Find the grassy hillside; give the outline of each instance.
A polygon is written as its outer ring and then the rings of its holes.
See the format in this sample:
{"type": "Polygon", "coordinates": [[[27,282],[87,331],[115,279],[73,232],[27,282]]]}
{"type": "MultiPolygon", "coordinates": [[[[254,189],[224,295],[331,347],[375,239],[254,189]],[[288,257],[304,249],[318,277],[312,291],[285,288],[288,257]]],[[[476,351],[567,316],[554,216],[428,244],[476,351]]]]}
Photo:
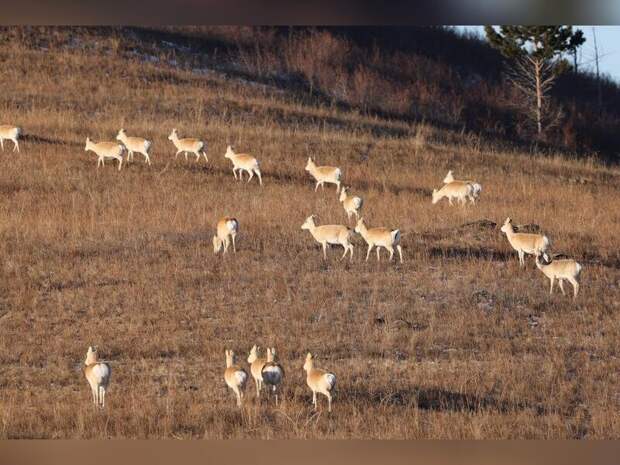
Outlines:
{"type": "Polygon", "coordinates": [[[4,150],[0,183],[0,438],[617,438],[619,434],[620,306],[619,171],[591,161],[525,154],[458,131],[394,119],[374,117],[199,63],[193,53],[173,43],[143,44],[131,33],[9,30],[0,46],[0,78],[6,90],[0,97],[0,120],[22,126],[26,134],[20,155],[4,150]],[[333,187],[317,192],[304,167],[308,156],[343,169],[345,184],[365,199],[364,216],[370,225],[401,228],[405,263],[364,262],[365,244],[356,236],[354,263],[338,261],[341,251],[332,248],[325,263],[317,243],[300,227],[306,216],[316,213],[320,224],[347,221],[333,187]],[[550,298],[547,281],[529,258],[523,270],[498,227],[478,220],[500,223],[509,215],[519,224],[536,223],[551,239],[555,250],[583,263],[582,292],[576,302],[558,292],[550,298]],[[223,381],[225,347],[236,351],[243,366],[251,345],[276,346],[287,373],[283,403],[257,402],[249,384],[241,412],[223,381]],[[97,172],[95,155],[84,152],[84,139],[113,140],[119,128],[153,139],[152,168],[138,156],[119,173],[111,162],[97,172]],[[447,169],[484,185],[481,203],[463,208],[430,203],[432,189],[440,186],[447,169]],[[314,414],[301,366],[308,350],[316,354],[318,366],[335,371],[338,381],[332,415],[327,413],[324,397],[314,414]],[[88,346],[95,343],[113,370],[105,411],[95,411],[81,367],[88,346]],[[228,142],[260,159],[264,186],[234,182],[230,162],[223,157],[228,142]],[[210,237],[220,216],[233,214],[241,223],[237,255],[213,256],[210,237]],[[167,136],[175,126],[181,135],[207,139],[209,163],[174,159],[174,149],[167,136]]]}
{"type": "Polygon", "coordinates": [[[174,40],[182,43],[200,59],[240,74],[285,88],[294,88],[304,94],[331,104],[392,118],[430,122],[436,126],[485,135],[496,140],[507,140],[527,151],[534,145],[536,151],[562,150],[566,153],[597,157],[612,162],[618,163],[620,115],[620,86],[605,75],[600,80],[590,73],[569,71],[561,74],[550,94],[549,107],[549,124],[542,137],[538,137],[530,120],[524,115],[523,98],[503,76],[508,67],[502,56],[483,39],[472,35],[462,35],[446,27],[286,27],[274,28],[201,26],[189,28],[132,29],[143,40],[174,40]]]}

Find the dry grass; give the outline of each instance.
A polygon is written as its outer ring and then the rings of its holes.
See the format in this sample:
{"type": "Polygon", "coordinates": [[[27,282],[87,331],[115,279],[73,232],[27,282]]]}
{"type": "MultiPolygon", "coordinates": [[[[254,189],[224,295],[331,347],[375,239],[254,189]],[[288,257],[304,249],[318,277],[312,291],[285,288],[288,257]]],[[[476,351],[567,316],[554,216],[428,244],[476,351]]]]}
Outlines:
{"type": "Polygon", "coordinates": [[[4,92],[0,97],[1,120],[23,126],[27,135],[20,155],[4,151],[0,190],[0,438],[239,438],[618,438],[620,307],[619,171],[589,162],[502,152],[455,135],[298,103],[294,96],[225,79],[122,58],[104,40],[87,55],[80,48],[46,53],[11,42],[0,46],[0,57],[16,65],[0,67],[4,92]],[[333,187],[314,193],[314,184],[303,168],[309,153],[322,163],[342,166],[346,183],[365,198],[364,214],[370,225],[399,227],[404,233],[405,264],[362,262],[365,246],[357,237],[354,263],[338,262],[335,249],[324,264],[318,245],[299,227],[308,214],[317,213],[321,224],[347,220],[333,187]],[[509,214],[518,223],[538,223],[552,240],[555,252],[569,253],[585,265],[581,294],[576,303],[558,294],[548,297],[548,282],[530,260],[523,270],[498,228],[460,228],[465,223],[486,218],[500,223],[509,214]],[[256,401],[250,387],[241,413],[223,380],[224,348],[235,349],[244,365],[248,350],[254,344],[275,346],[288,373],[282,407],[256,401]],[[154,139],[151,169],[138,156],[119,173],[111,162],[97,172],[95,155],[83,152],[85,137],[111,140],[122,125],[130,133],[154,139]],[[430,194],[449,169],[483,183],[482,203],[463,209],[430,203],[430,194]],[[80,367],[89,344],[96,344],[114,369],[105,412],[95,411],[80,367]],[[301,368],[306,350],[315,352],[318,366],[332,370],[339,376],[333,414],[327,415],[324,397],[314,414],[301,368]],[[233,183],[230,162],[222,158],[228,141],[260,159],[265,185],[233,183]],[[166,137],[173,126],[183,135],[206,137],[210,164],[173,160],[174,149],[166,137]],[[213,256],[210,239],[219,216],[234,215],[241,223],[237,255],[213,256]]]}

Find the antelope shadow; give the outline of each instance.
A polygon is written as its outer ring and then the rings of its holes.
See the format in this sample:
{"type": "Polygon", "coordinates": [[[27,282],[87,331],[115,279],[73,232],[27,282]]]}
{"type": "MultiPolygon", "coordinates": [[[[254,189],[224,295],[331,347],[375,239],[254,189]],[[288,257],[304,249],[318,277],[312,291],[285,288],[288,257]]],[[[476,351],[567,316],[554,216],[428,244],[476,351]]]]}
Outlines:
{"type": "Polygon", "coordinates": [[[539,415],[546,414],[546,409],[541,405],[531,405],[525,402],[512,402],[497,398],[490,394],[480,396],[473,394],[461,393],[439,388],[413,388],[409,390],[403,389],[394,391],[369,393],[365,391],[349,391],[347,395],[357,399],[362,399],[374,404],[378,403],[391,406],[415,406],[423,410],[440,411],[468,412],[495,411],[503,414],[516,411],[533,410],[539,415]]]}

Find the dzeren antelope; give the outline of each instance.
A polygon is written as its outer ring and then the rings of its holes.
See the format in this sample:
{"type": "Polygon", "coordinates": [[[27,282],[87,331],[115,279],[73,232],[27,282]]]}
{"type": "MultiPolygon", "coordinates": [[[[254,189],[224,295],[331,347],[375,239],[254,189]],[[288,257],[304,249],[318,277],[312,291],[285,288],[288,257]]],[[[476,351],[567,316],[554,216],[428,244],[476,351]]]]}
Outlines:
{"type": "Polygon", "coordinates": [[[352,262],[353,256],[353,246],[350,242],[352,238],[352,231],[344,225],[326,225],[316,226],[314,220],[316,215],[310,215],[305,221],[301,227],[301,229],[310,231],[314,239],[322,245],[324,259],[327,260],[326,250],[328,244],[334,244],[343,245],[344,251],[341,260],[345,258],[348,251],[350,254],[350,259],[352,262]]]}
{"type": "Polygon", "coordinates": [[[242,407],[242,399],[244,395],[244,389],[248,376],[245,370],[234,364],[235,358],[235,353],[231,350],[225,350],[226,360],[226,368],[224,374],[224,378],[226,383],[232,390],[235,393],[238,407],[242,407]]]}
{"type": "Polygon", "coordinates": [[[118,160],[118,169],[120,172],[122,165],[122,155],[125,149],[124,146],[115,142],[104,142],[94,143],[88,137],[86,140],[85,151],[91,150],[98,156],[97,169],[98,169],[100,165],[105,166],[104,161],[106,159],[114,159],[118,160]]]}
{"type": "Polygon", "coordinates": [[[98,361],[97,349],[90,346],[87,351],[84,370],[85,376],[91,388],[93,399],[93,403],[97,406],[103,408],[105,407],[105,396],[111,375],[111,368],[107,363],[98,361]]]}
{"type": "Polygon", "coordinates": [[[21,128],[15,126],[9,125],[0,125],[0,146],[4,152],[4,148],[3,143],[5,139],[13,141],[14,146],[13,151],[20,151],[19,146],[18,140],[22,132],[21,128]]]}
{"type": "Polygon", "coordinates": [[[275,402],[278,406],[278,391],[284,377],[284,369],[280,364],[276,362],[276,350],[273,346],[272,348],[267,348],[267,362],[263,367],[262,372],[262,379],[269,389],[270,386],[275,396],[275,402]]]}
{"type": "Polygon", "coordinates": [[[560,288],[563,295],[565,295],[563,284],[564,280],[568,281],[572,284],[574,293],[573,299],[576,299],[580,288],[579,279],[582,267],[579,263],[572,259],[563,259],[548,261],[547,263],[543,263],[539,258],[544,255],[542,253],[537,253],[535,259],[536,265],[550,280],[550,294],[553,294],[554,280],[558,278],[560,288]]]}
{"type": "Polygon", "coordinates": [[[226,253],[232,239],[233,251],[236,253],[235,237],[239,231],[239,223],[237,219],[232,217],[223,217],[217,222],[216,235],[214,235],[213,240],[214,253],[216,254],[221,250],[223,245],[224,254],[226,253]]]}
{"type": "Polygon", "coordinates": [[[393,260],[394,251],[394,247],[396,247],[399,253],[401,264],[403,261],[402,248],[400,244],[401,234],[398,229],[392,230],[382,227],[377,227],[368,229],[365,224],[363,218],[359,218],[354,231],[360,234],[368,245],[366,260],[367,261],[373,247],[376,247],[377,260],[380,261],[380,247],[384,247],[390,254],[389,260],[393,260]]]}
{"type": "Polygon", "coordinates": [[[263,377],[262,376],[262,371],[268,359],[258,357],[258,348],[255,344],[251,350],[248,357],[247,361],[250,365],[250,371],[255,383],[257,399],[260,397],[260,391],[262,388],[263,377]]]}
{"type": "Polygon", "coordinates": [[[357,196],[349,196],[347,192],[349,189],[343,186],[340,193],[340,199],[339,199],[342,203],[348,219],[350,220],[352,215],[355,214],[357,220],[359,216],[360,211],[363,206],[363,199],[357,196]]]}
{"type": "MultiPolygon", "coordinates": [[[[473,181],[467,180],[463,180],[460,182],[466,182],[472,186],[471,195],[468,196],[471,202],[471,203],[475,203],[476,200],[479,199],[482,190],[482,186],[478,183],[473,181]]],[[[449,184],[455,181],[452,170],[450,170],[445,177],[443,181],[444,184],[449,184]]]]}
{"type": "Polygon", "coordinates": [[[469,183],[461,181],[453,181],[453,182],[446,184],[438,190],[434,188],[432,195],[432,203],[435,204],[445,197],[448,199],[450,205],[453,205],[452,199],[456,199],[464,206],[468,198],[471,199],[473,195],[473,188],[469,183]]]}
{"type": "Polygon", "coordinates": [[[546,253],[550,247],[550,241],[546,236],[538,234],[526,233],[517,233],[514,229],[511,218],[508,217],[505,221],[500,230],[505,233],[510,244],[518,253],[520,266],[525,266],[524,257],[525,254],[536,255],[540,253],[544,254],[545,259],[548,260],[548,256],[546,253]]]}
{"type": "Polygon", "coordinates": [[[204,156],[206,163],[208,160],[206,153],[206,143],[199,139],[193,138],[187,138],[179,139],[176,128],[174,128],[168,138],[174,145],[177,149],[175,156],[175,160],[179,154],[183,152],[187,161],[188,153],[192,153],[196,155],[196,161],[200,160],[201,155],[204,156]]]}
{"type": "Polygon", "coordinates": [[[255,173],[259,179],[259,183],[262,187],[262,177],[258,161],[253,157],[247,154],[239,154],[235,153],[232,147],[228,145],[224,157],[230,159],[233,164],[233,174],[236,179],[242,180],[242,172],[245,171],[249,174],[248,183],[249,183],[255,173]],[[237,169],[239,172],[239,177],[237,177],[237,169]]]}
{"type": "Polygon", "coordinates": [[[317,191],[319,186],[324,187],[324,183],[331,183],[337,185],[337,194],[340,190],[340,187],[342,172],[340,168],[328,166],[317,166],[310,156],[309,156],[305,170],[307,171],[315,178],[316,182],[315,192],[317,191]]]}
{"type": "Polygon", "coordinates": [[[303,368],[306,372],[306,381],[313,394],[313,398],[312,402],[316,411],[317,407],[317,393],[320,393],[326,396],[328,400],[328,411],[331,412],[332,395],[331,392],[334,388],[336,383],[336,377],[334,374],[321,369],[314,368],[314,361],[311,353],[307,353],[307,354],[303,368]]]}
{"type": "Polygon", "coordinates": [[[145,158],[145,163],[151,164],[150,157],[148,151],[153,143],[146,139],[139,137],[129,137],[122,127],[117,134],[116,139],[124,144],[128,152],[127,159],[128,162],[133,160],[133,156],[134,152],[141,153],[145,158]]]}

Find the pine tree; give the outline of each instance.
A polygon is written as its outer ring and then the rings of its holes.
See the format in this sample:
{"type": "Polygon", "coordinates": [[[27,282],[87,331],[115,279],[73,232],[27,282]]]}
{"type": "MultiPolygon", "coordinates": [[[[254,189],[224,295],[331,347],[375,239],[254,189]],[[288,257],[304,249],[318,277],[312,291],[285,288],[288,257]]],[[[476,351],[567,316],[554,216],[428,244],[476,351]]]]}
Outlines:
{"type": "Polygon", "coordinates": [[[576,53],[577,48],[584,43],[585,39],[581,30],[573,31],[572,26],[501,26],[499,32],[491,26],[485,26],[485,31],[490,44],[504,56],[510,60],[510,66],[507,76],[510,82],[523,94],[526,114],[535,122],[539,137],[543,133],[547,108],[547,96],[557,77],[566,68],[563,61],[559,59],[563,53],[576,53]]]}

